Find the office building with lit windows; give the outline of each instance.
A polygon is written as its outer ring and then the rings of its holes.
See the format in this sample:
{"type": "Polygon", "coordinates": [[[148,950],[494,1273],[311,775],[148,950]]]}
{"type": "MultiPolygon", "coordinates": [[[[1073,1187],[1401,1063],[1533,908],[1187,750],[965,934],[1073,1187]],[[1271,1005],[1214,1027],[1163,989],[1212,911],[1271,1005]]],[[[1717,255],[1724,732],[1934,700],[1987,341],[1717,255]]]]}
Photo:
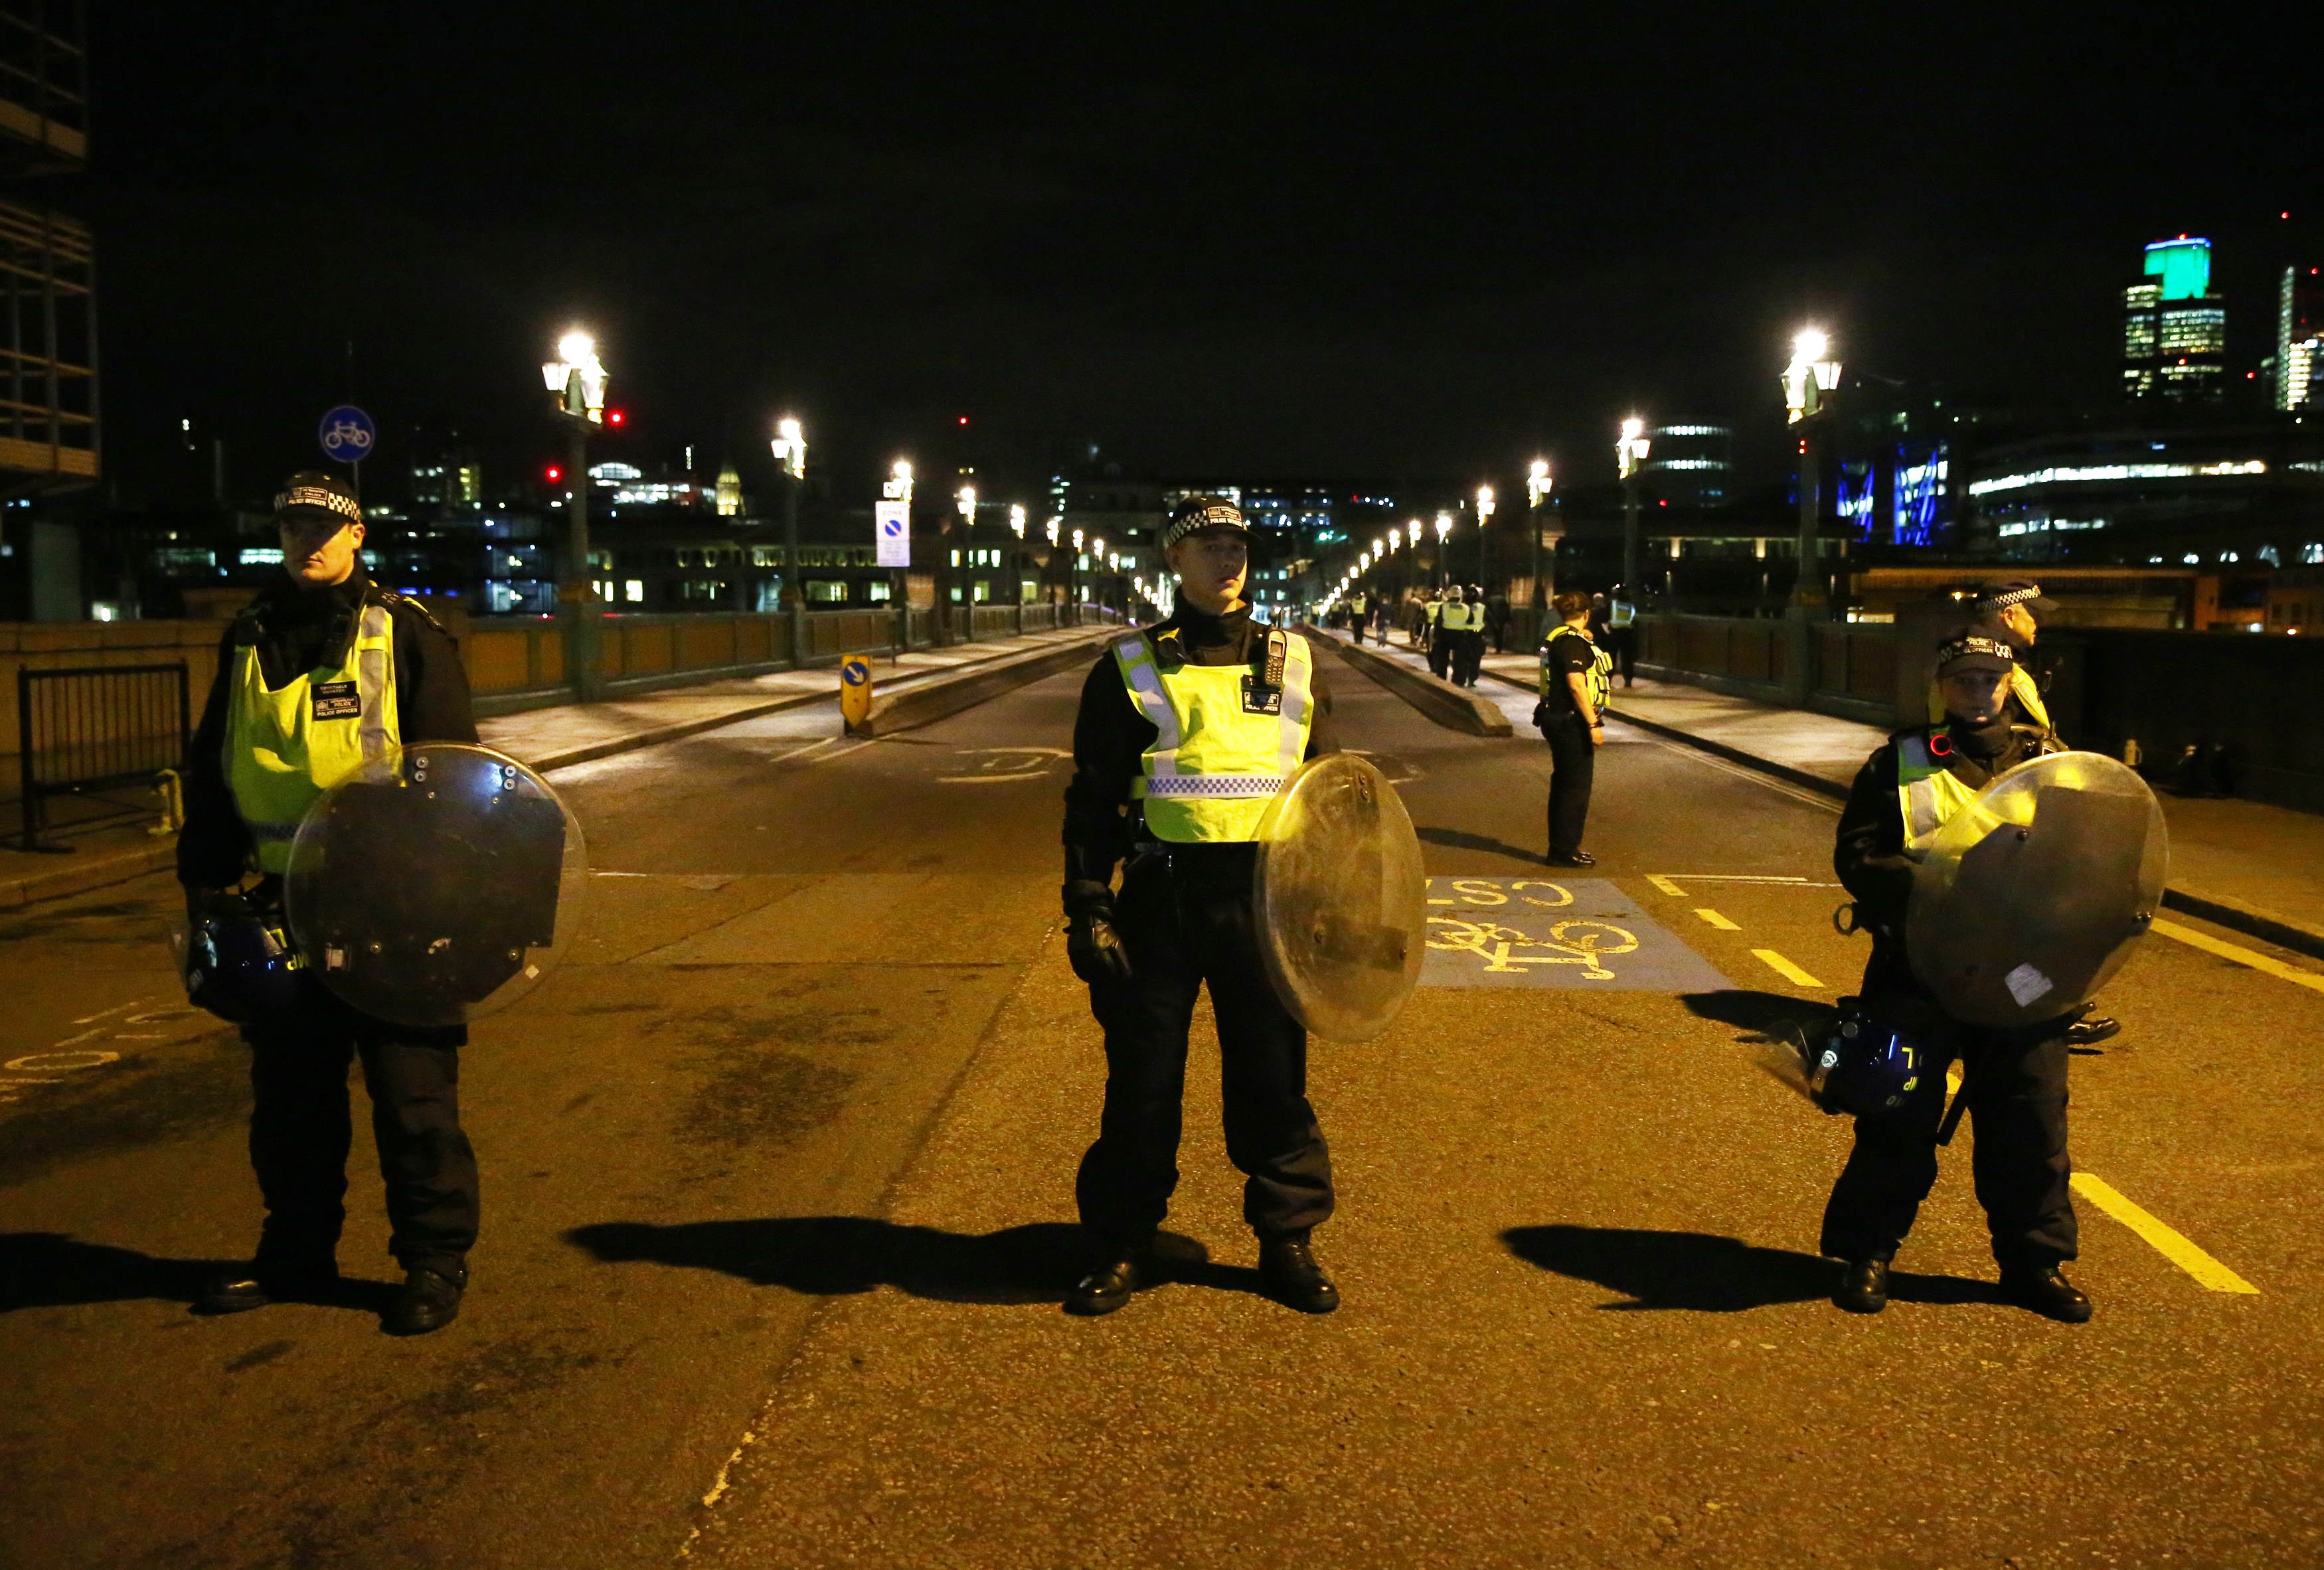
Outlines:
{"type": "Polygon", "coordinates": [[[2209,289],[2211,249],[2209,240],[2183,235],[2145,246],[2142,277],[2124,289],[2123,390],[2126,397],[2209,401],[2222,397],[2226,378],[2226,308],[2223,297],[2209,289]]]}
{"type": "Polygon", "coordinates": [[[2274,408],[2286,412],[2317,408],[2324,402],[2324,269],[2289,266],[2280,279],[2276,349],[2272,366],[2274,408]]]}
{"type": "Polygon", "coordinates": [[[2282,421],[2264,426],[2179,427],[2066,436],[1982,449],[1966,468],[1969,546],[2010,560],[2135,566],[2282,567],[2324,564],[2324,428],[2282,421]]]}
{"type": "Polygon", "coordinates": [[[1648,455],[1639,468],[1640,484],[1648,498],[1691,509],[1724,505],[1733,492],[1732,430],[1725,426],[1707,424],[1671,424],[1648,428],[1648,455]]]}

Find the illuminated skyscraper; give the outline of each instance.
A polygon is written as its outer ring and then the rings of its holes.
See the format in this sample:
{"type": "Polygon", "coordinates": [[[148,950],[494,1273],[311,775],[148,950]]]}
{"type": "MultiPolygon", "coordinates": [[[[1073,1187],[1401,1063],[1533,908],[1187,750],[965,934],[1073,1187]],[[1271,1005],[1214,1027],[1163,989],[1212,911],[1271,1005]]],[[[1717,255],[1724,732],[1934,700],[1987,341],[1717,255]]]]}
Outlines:
{"type": "Polygon", "coordinates": [[[1649,455],[1639,468],[1654,497],[1689,507],[1711,507],[1724,504],[1732,489],[1731,430],[1724,426],[1700,424],[1673,424],[1648,429],[1649,455]]]}
{"type": "Polygon", "coordinates": [[[2275,406],[2285,411],[2324,405],[2324,272],[2314,267],[2303,269],[2287,266],[2280,282],[2278,331],[2273,369],[2275,406]]]}
{"type": "Polygon", "coordinates": [[[2225,383],[2226,317],[2224,298],[2209,289],[2210,244],[2208,240],[2182,235],[2146,245],[2142,280],[2125,288],[2124,391],[2127,397],[2211,399],[2219,398],[2225,383]]]}

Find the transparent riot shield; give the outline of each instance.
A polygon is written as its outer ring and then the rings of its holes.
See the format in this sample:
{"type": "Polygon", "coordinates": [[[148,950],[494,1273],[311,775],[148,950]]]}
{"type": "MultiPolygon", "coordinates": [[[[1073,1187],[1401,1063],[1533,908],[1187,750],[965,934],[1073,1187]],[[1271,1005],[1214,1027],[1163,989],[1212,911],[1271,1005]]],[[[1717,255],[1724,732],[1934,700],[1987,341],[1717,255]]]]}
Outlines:
{"type": "Polygon", "coordinates": [[[1974,803],[1946,823],[1916,868],[1906,918],[1906,946],[1914,971],[1950,1015],[1973,1024],[2012,1027],[2055,1018],[2089,1001],[2126,960],[2157,911],[2167,874],[2167,833],[2160,807],[2146,784],[2131,769],[2102,754],[2070,752],[2033,759],[1989,783],[1974,803]]]}
{"type": "Polygon", "coordinates": [[[430,743],[408,748],[337,785],[310,808],[297,831],[284,885],[290,934],[312,973],[349,1005],[374,1016],[417,1027],[458,1024],[494,1013],[533,989],[564,956],[579,924],[589,874],[579,825],[545,780],[512,758],[474,745],[430,743]]]}
{"type": "Polygon", "coordinates": [[[1254,902],[1262,959],[1278,997],[1309,1031],[1324,1039],[1352,1042],[1369,1039],[1388,1029],[1416,986],[1425,950],[1425,878],[1420,847],[1408,814],[1393,787],[1372,764],[1342,752],[1312,760],[1294,773],[1272,801],[1259,828],[1254,902]]]}

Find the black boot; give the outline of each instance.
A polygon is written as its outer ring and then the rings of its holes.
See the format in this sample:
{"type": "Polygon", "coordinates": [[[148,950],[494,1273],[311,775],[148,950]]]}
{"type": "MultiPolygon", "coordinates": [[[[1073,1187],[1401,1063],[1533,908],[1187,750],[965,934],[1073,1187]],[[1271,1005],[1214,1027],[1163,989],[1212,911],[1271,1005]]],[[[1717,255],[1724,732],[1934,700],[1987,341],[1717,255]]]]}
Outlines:
{"type": "Polygon", "coordinates": [[[1589,853],[1578,849],[1568,852],[1561,853],[1554,851],[1545,858],[1547,865],[1574,868],[1586,868],[1595,866],[1598,858],[1589,853]]]}
{"type": "Polygon", "coordinates": [[[1261,1239],[1259,1267],[1269,1294],[1286,1306],[1309,1314],[1330,1314],[1340,1305],[1338,1290],[1315,1259],[1306,1235],[1261,1239]]]}
{"type": "Polygon", "coordinates": [[[2070,1046],[2090,1046],[2111,1038],[2120,1033],[2121,1023],[2113,1017],[2090,1013],[2067,1028],[2066,1038],[2070,1046]]]}
{"type": "Polygon", "coordinates": [[[280,1302],[317,1302],[335,1293],[339,1279],[335,1262],[260,1259],[247,1264],[230,1267],[208,1279],[194,1306],[199,1313],[224,1316],[254,1309],[280,1302]]]}
{"type": "Polygon", "coordinates": [[[1108,1314],[1126,1305],[1135,1293],[1153,1284],[1156,1272],[1151,1240],[1132,1244],[1108,1244],[1102,1250],[1097,1264],[1074,1285],[1063,1305],[1066,1312],[1091,1317],[1108,1314]]]}
{"type": "Polygon", "coordinates": [[[383,1328],[392,1335],[415,1336],[429,1333],[451,1323],[456,1318],[468,1275],[465,1266],[421,1266],[410,1269],[405,1284],[383,1316],[383,1328]]]}
{"type": "Polygon", "coordinates": [[[2055,1266],[2040,1269],[2003,1270],[2000,1285],[2011,1300],[2045,1317],[2068,1324],[2086,1323],[2094,1312],[2089,1297],[2071,1284],[2055,1266]]]}
{"type": "Polygon", "coordinates": [[[1849,1312],[1869,1314],[1880,1312],[1887,1306],[1889,1267],[1887,1262],[1876,1259],[1847,1261],[1841,1283],[1832,1298],[1836,1306],[1849,1312]]]}

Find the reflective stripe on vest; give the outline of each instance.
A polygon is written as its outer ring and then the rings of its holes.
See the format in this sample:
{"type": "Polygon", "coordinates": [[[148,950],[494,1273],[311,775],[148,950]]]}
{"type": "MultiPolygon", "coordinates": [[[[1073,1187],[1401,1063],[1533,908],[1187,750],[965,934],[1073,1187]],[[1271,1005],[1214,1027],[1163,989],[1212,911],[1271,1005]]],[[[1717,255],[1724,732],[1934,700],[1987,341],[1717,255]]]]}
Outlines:
{"type": "Polygon", "coordinates": [[[1553,660],[1555,640],[1562,636],[1580,637],[1590,647],[1591,657],[1591,668],[1582,673],[1594,713],[1601,713],[1610,695],[1611,655],[1594,644],[1584,630],[1563,625],[1553,631],[1543,647],[1540,661],[1539,697],[1547,702],[1554,691],[1563,689],[1563,670],[1553,670],[1553,660]],[[1553,686],[1553,675],[1557,678],[1553,686]]]}
{"type": "Polygon", "coordinates": [[[1974,804],[1979,792],[1948,771],[1931,751],[1927,732],[1901,737],[1897,741],[1898,799],[1904,827],[1904,854],[1915,860],[1924,858],[1936,835],[1953,816],[1974,804]]]}
{"type": "Polygon", "coordinates": [[[1131,702],[1157,731],[1156,740],[1144,753],[1132,796],[1143,800],[1146,823],[1156,838],[1171,842],[1251,840],[1270,799],[1304,758],[1312,723],[1312,656],[1304,637],[1283,633],[1285,658],[1278,714],[1251,713],[1243,708],[1243,681],[1256,673],[1249,663],[1218,667],[1161,663],[1151,638],[1142,633],[1118,641],[1112,648],[1131,702]]]}
{"type": "Polygon", "coordinates": [[[392,617],[385,604],[367,603],[362,611],[356,635],[341,666],[302,672],[280,689],[268,690],[255,647],[243,647],[230,694],[222,758],[224,772],[238,813],[256,846],[259,871],[280,874],[288,868],[290,843],[308,808],[326,791],[365,764],[385,759],[397,747],[397,707],[393,675],[392,617]],[[343,717],[316,719],[314,688],[333,683],[352,685],[357,712],[343,717]]]}

